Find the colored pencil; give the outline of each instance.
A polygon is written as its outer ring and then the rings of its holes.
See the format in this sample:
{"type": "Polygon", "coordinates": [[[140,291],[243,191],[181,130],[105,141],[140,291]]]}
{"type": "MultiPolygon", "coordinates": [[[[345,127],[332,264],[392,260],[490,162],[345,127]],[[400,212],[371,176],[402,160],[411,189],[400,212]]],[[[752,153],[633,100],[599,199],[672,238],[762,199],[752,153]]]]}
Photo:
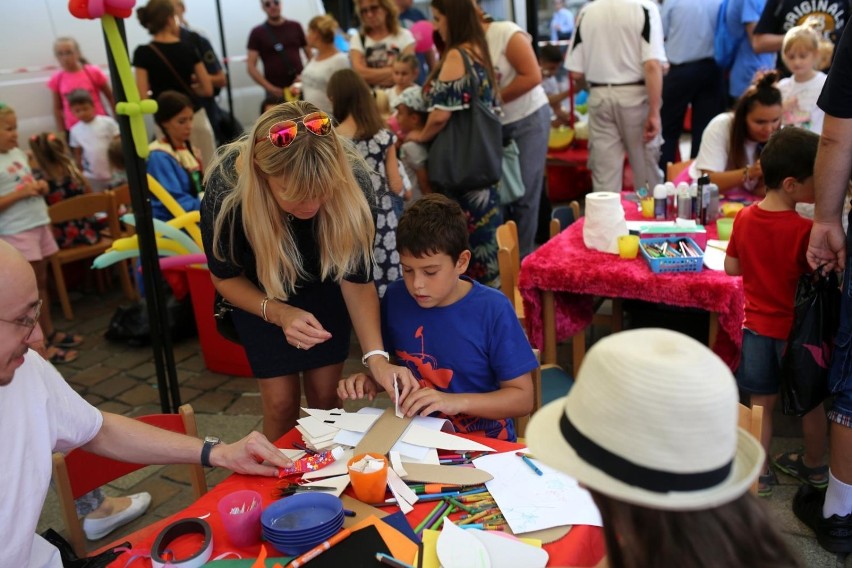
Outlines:
{"type": "Polygon", "coordinates": [[[443,511],[447,504],[445,501],[441,500],[431,512],[425,517],[423,521],[415,527],[414,532],[419,534],[433,519],[436,516],[440,514],[440,511],[443,511]]]}
{"type": "Polygon", "coordinates": [[[447,509],[434,521],[429,528],[433,530],[439,529],[443,522],[446,517],[450,514],[455,511],[455,506],[449,503],[447,509]]]}
{"type": "Polygon", "coordinates": [[[309,551],[290,562],[286,568],[298,568],[304,565],[343,540],[349,537],[351,534],[350,530],[344,528],[326,541],[318,545],[309,551]]]}
{"type": "Polygon", "coordinates": [[[408,564],[398,560],[386,554],[379,552],[377,552],[375,556],[376,560],[383,564],[396,568],[415,568],[408,564]]]}
{"type": "Polygon", "coordinates": [[[516,452],[516,456],[520,457],[538,476],[543,476],[543,472],[534,464],[530,458],[521,452],[516,452]]]}
{"type": "Polygon", "coordinates": [[[302,444],[295,442],[292,444],[294,448],[304,451],[309,455],[316,455],[318,452],[315,451],[302,444]]]}

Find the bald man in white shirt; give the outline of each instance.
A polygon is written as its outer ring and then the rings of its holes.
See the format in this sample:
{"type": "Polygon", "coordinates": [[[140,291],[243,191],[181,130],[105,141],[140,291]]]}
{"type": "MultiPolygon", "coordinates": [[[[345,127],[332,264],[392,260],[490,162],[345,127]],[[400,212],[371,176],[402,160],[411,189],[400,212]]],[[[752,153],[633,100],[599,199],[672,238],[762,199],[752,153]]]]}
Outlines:
{"type": "Polygon", "coordinates": [[[624,153],[628,155],[636,187],[646,185],[650,187],[662,181],[663,175],[658,165],[661,143],[662,68],[666,61],[659,8],[649,0],[596,0],[584,6],[578,17],[577,26],[567,53],[565,66],[575,80],[585,79],[590,89],[588,104],[589,112],[589,167],[592,173],[594,191],[621,191],[624,153]]]}

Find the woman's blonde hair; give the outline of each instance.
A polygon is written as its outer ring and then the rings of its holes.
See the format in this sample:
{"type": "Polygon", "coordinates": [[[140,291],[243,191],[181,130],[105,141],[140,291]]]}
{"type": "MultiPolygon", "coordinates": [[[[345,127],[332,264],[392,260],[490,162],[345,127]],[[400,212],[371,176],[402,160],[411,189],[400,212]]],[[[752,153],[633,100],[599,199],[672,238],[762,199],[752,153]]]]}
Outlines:
{"type": "MultiPolygon", "coordinates": [[[[398,16],[399,12],[395,2],[392,0],[378,0],[378,3],[385,12],[385,25],[387,30],[390,35],[395,35],[399,33],[400,25],[398,16]]],[[[354,0],[355,13],[360,17],[360,4],[365,0],[354,0]]],[[[361,22],[361,29],[366,32],[370,30],[361,22]]],[[[365,50],[366,50],[366,46],[362,46],[365,50]]]]}
{"type": "Polygon", "coordinates": [[[290,226],[290,216],[280,208],[267,179],[271,177],[280,178],[286,187],[278,199],[296,202],[318,199],[322,203],[316,218],[316,233],[320,254],[320,278],[340,281],[344,275],[362,270],[369,272],[373,262],[372,251],[375,228],[368,200],[356,179],[350,161],[355,154],[346,148],[334,130],[328,136],[317,136],[309,132],[300,123],[297,135],[290,146],[281,149],[268,142],[268,130],[277,122],[298,119],[319,109],[310,103],[298,101],[273,107],[258,119],[250,133],[221,149],[207,173],[207,184],[212,174],[234,189],[224,194],[220,210],[214,222],[214,253],[216,258],[240,265],[242,260],[233,256],[233,232],[227,235],[226,228],[240,222],[257,260],[257,275],[262,288],[268,296],[284,300],[295,292],[298,279],[307,275],[290,226]],[[217,244],[226,239],[230,242],[231,257],[226,259],[217,244]],[[236,218],[239,209],[242,218],[236,218]]]}
{"type": "Polygon", "coordinates": [[[68,147],[63,139],[51,132],[47,132],[31,136],[30,147],[34,157],[43,170],[53,166],[61,168],[62,172],[80,185],[85,187],[87,183],[82,173],[71,156],[68,147]]]}
{"type": "Polygon", "coordinates": [[[15,117],[15,113],[14,109],[5,103],[0,102],[0,120],[4,121],[9,117],[15,117]]]}
{"type": "Polygon", "coordinates": [[[317,33],[324,44],[334,44],[336,32],[339,26],[337,21],[330,15],[326,14],[312,18],[307,27],[317,33]]]}

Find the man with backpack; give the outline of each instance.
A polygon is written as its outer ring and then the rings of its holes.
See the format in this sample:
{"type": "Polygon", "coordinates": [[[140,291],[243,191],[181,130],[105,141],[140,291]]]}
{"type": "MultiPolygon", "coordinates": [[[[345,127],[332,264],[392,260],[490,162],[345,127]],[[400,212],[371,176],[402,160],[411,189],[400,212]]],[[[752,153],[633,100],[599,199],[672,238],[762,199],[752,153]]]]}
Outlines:
{"type": "Polygon", "coordinates": [[[757,54],[752,47],[752,37],[767,0],[723,0],[719,14],[715,38],[716,61],[725,70],[730,70],[728,90],[729,102],[731,107],[751,83],[757,71],[775,68],[775,54],[757,54]]]}

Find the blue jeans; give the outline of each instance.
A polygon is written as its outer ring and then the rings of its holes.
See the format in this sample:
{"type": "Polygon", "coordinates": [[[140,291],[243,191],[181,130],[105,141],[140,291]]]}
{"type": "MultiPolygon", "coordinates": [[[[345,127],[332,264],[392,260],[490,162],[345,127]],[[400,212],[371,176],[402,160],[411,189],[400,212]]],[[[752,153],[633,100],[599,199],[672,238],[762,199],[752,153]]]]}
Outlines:
{"type": "Polygon", "coordinates": [[[779,393],[780,381],[781,363],[786,341],[761,335],[749,329],[743,328],[742,353],[740,363],[735,375],[739,388],[746,392],[759,395],[770,395],[779,393]]]}
{"type": "Polygon", "coordinates": [[[534,250],[543,182],[550,127],[550,106],[545,104],[533,114],[511,123],[503,125],[502,131],[504,139],[512,138],[518,145],[521,171],[525,193],[521,198],[506,207],[506,218],[516,221],[518,227],[519,251],[522,258],[534,250]]]}

